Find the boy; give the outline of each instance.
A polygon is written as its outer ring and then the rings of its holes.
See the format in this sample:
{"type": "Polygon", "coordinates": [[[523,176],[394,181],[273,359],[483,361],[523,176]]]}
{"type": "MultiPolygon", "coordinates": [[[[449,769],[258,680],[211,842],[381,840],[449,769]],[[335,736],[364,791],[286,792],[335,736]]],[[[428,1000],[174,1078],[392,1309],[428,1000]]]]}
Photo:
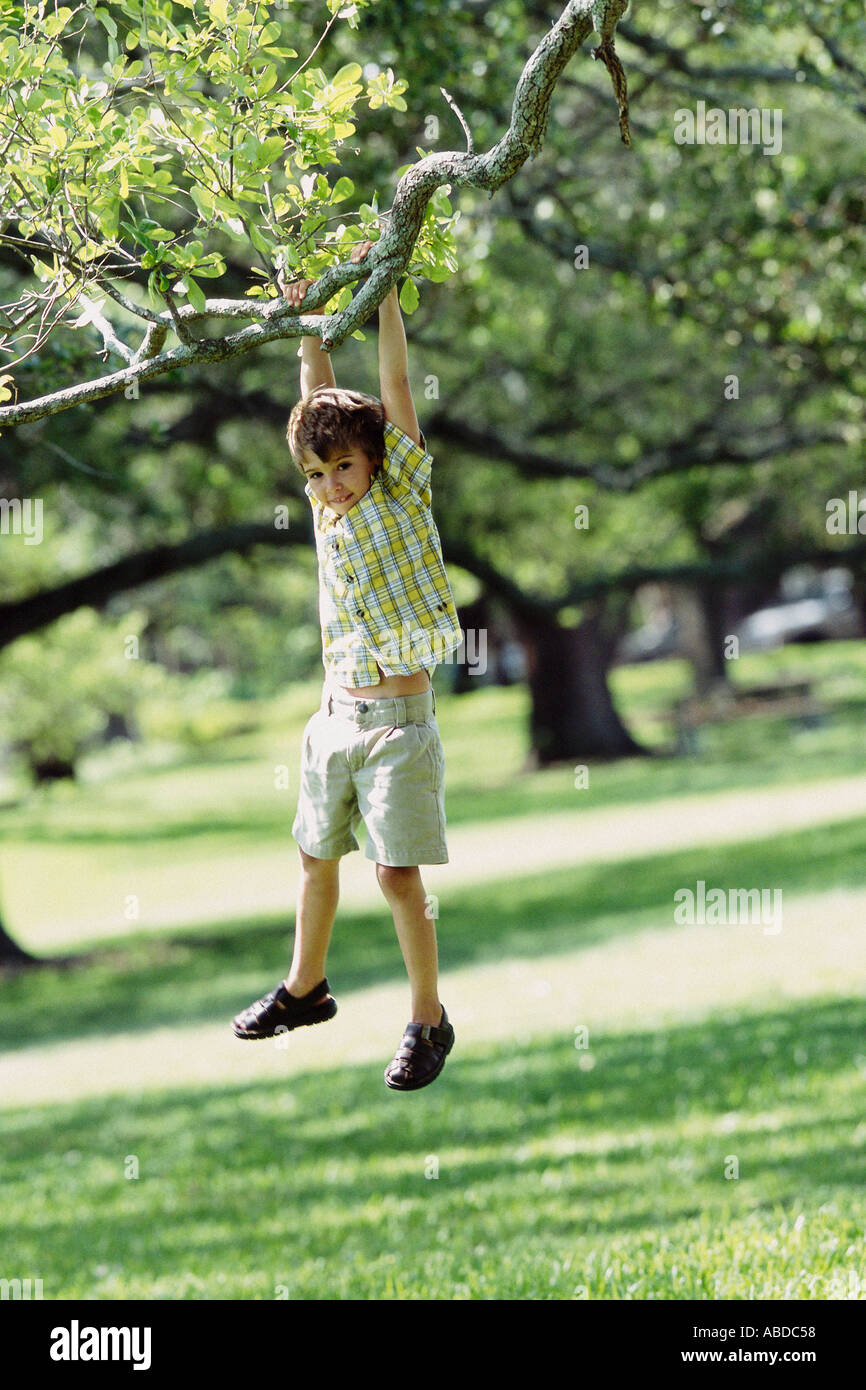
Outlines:
{"type": "MultiPolygon", "coordinates": [[[[375,860],[377,877],[392,914],[411,987],[412,1017],[384,1079],[391,1090],[416,1090],[437,1078],[453,1045],[454,1031],[438,996],[436,928],[427,911],[419,864],[449,862],[444,834],[444,761],[430,676],[436,664],[432,646],[447,655],[462,639],[430,504],[430,455],[418,423],[409,384],[406,340],[395,286],[380,306],[379,356],[381,401],[358,392],[337,390],[331,362],[314,337],[301,338],[301,399],[291,413],[286,434],[313,510],[319,566],[319,604],[325,673],[321,708],[309,720],[303,735],[299,805],[292,831],[302,860],[291,971],[276,989],[234,1018],[236,1037],[259,1038],[331,1019],[338,1009],[325,976],[325,961],[338,900],[339,857],[359,847],[352,831],[363,817],[367,830],[366,856],[375,860]]],[[[289,303],[300,304],[310,280],[280,286],[289,303]]],[[[373,243],[367,240],[352,252],[352,261],[360,261],[373,243]]]]}

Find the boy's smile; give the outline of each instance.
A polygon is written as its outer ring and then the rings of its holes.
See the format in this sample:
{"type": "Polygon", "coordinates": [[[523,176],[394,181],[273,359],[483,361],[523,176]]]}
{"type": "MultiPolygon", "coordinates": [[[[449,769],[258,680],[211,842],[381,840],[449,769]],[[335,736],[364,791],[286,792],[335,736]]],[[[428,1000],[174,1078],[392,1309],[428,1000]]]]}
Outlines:
{"type": "Polygon", "coordinates": [[[376,465],[358,445],[351,449],[340,447],[329,461],[320,460],[315,454],[308,453],[304,463],[304,471],[315,499],[339,515],[344,515],[368,492],[376,465]]]}

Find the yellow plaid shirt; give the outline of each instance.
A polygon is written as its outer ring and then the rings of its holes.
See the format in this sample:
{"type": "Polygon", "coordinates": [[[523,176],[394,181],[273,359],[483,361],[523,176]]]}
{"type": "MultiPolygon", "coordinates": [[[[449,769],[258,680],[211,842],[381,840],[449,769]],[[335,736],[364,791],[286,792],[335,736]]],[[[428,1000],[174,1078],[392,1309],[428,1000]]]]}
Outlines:
{"type": "Polygon", "coordinates": [[[432,671],[463,639],[442,558],[440,538],[430,510],[432,458],[422,432],[422,448],[392,422],[386,420],[384,462],[365,495],[342,517],[316,500],[308,483],[304,489],[312,504],[319,569],[319,607],[325,672],[336,684],[347,688],[377,685],[381,672],[387,675],[432,671]]]}

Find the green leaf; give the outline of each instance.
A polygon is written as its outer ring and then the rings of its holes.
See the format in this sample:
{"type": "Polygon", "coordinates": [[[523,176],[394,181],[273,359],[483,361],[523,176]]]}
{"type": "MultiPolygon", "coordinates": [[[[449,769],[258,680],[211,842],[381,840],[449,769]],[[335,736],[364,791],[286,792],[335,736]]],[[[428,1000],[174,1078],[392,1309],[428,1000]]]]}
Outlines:
{"type": "Polygon", "coordinates": [[[218,253],[211,253],[196,263],[195,270],[197,276],[207,278],[217,278],[223,275],[226,269],[225,262],[218,253]]]}
{"type": "Polygon", "coordinates": [[[242,210],[236,203],[226,196],[219,194],[210,194],[214,207],[228,216],[236,218],[242,215],[242,210]]]}
{"type": "Polygon", "coordinates": [[[283,136],[273,135],[261,142],[253,160],[253,169],[260,170],[270,165],[283,154],[285,146],[283,136]]]}
{"type": "Polygon", "coordinates": [[[186,278],[188,299],[198,312],[205,312],[206,301],[204,292],[194,279],[188,276],[186,278]]]}
{"type": "Polygon", "coordinates": [[[251,242],[255,249],[265,256],[270,255],[271,249],[259,230],[252,222],[249,227],[249,233],[251,242]]]}
{"type": "Polygon", "coordinates": [[[107,31],[113,38],[117,38],[117,26],[116,22],[106,9],[98,7],[93,11],[96,17],[107,31]]]}
{"type": "Polygon", "coordinates": [[[61,7],[56,13],[47,17],[42,21],[44,33],[52,38],[59,34],[63,29],[72,12],[71,8],[65,7],[61,7]]]}
{"type": "Polygon", "coordinates": [[[67,134],[65,128],[59,124],[54,124],[48,131],[46,137],[48,141],[57,151],[61,152],[66,149],[67,141],[67,134]]]}
{"type": "Polygon", "coordinates": [[[113,239],[117,237],[120,201],[117,197],[108,201],[101,211],[100,217],[101,227],[105,235],[113,239]]]}
{"type": "Polygon", "coordinates": [[[399,303],[401,308],[405,313],[410,314],[416,310],[420,301],[418,290],[411,278],[407,278],[404,282],[399,294],[399,303]]]}
{"type": "Polygon", "coordinates": [[[193,184],[190,190],[190,195],[203,217],[210,218],[214,210],[214,195],[212,191],[200,184],[193,184]]]}
{"type": "Polygon", "coordinates": [[[339,178],[332,191],[330,197],[330,203],[336,203],[342,201],[349,197],[354,193],[355,189],[354,182],[349,178],[344,176],[339,178]]]}
{"type": "Polygon", "coordinates": [[[268,65],[258,80],[256,89],[257,93],[260,97],[266,95],[276,85],[277,79],[277,68],[273,65],[268,65]]]}
{"type": "Polygon", "coordinates": [[[357,83],[358,79],[362,76],[362,67],[357,63],[350,63],[341,68],[331,80],[331,85],[335,88],[347,87],[357,83]]]}

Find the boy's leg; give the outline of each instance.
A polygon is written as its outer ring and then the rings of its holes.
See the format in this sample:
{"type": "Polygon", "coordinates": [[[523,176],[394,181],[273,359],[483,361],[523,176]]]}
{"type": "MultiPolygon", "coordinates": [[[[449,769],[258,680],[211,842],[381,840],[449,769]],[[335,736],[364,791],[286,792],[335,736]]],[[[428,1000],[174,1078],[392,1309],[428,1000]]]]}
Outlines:
{"type": "Polygon", "coordinates": [[[438,955],[434,920],[426,912],[426,897],[418,866],[397,867],[376,863],[377,878],[393,915],[395,927],[409,978],[412,1001],[412,1022],[438,1026],[442,1017],[442,1006],[438,996],[438,955]]]}
{"type": "Polygon", "coordinates": [[[285,979],[285,987],[294,997],[302,997],[315,987],[326,975],[325,963],[338,903],[339,891],[339,858],[319,859],[309,855],[299,846],[301,873],[298,891],[293,956],[291,967],[285,979]]]}

